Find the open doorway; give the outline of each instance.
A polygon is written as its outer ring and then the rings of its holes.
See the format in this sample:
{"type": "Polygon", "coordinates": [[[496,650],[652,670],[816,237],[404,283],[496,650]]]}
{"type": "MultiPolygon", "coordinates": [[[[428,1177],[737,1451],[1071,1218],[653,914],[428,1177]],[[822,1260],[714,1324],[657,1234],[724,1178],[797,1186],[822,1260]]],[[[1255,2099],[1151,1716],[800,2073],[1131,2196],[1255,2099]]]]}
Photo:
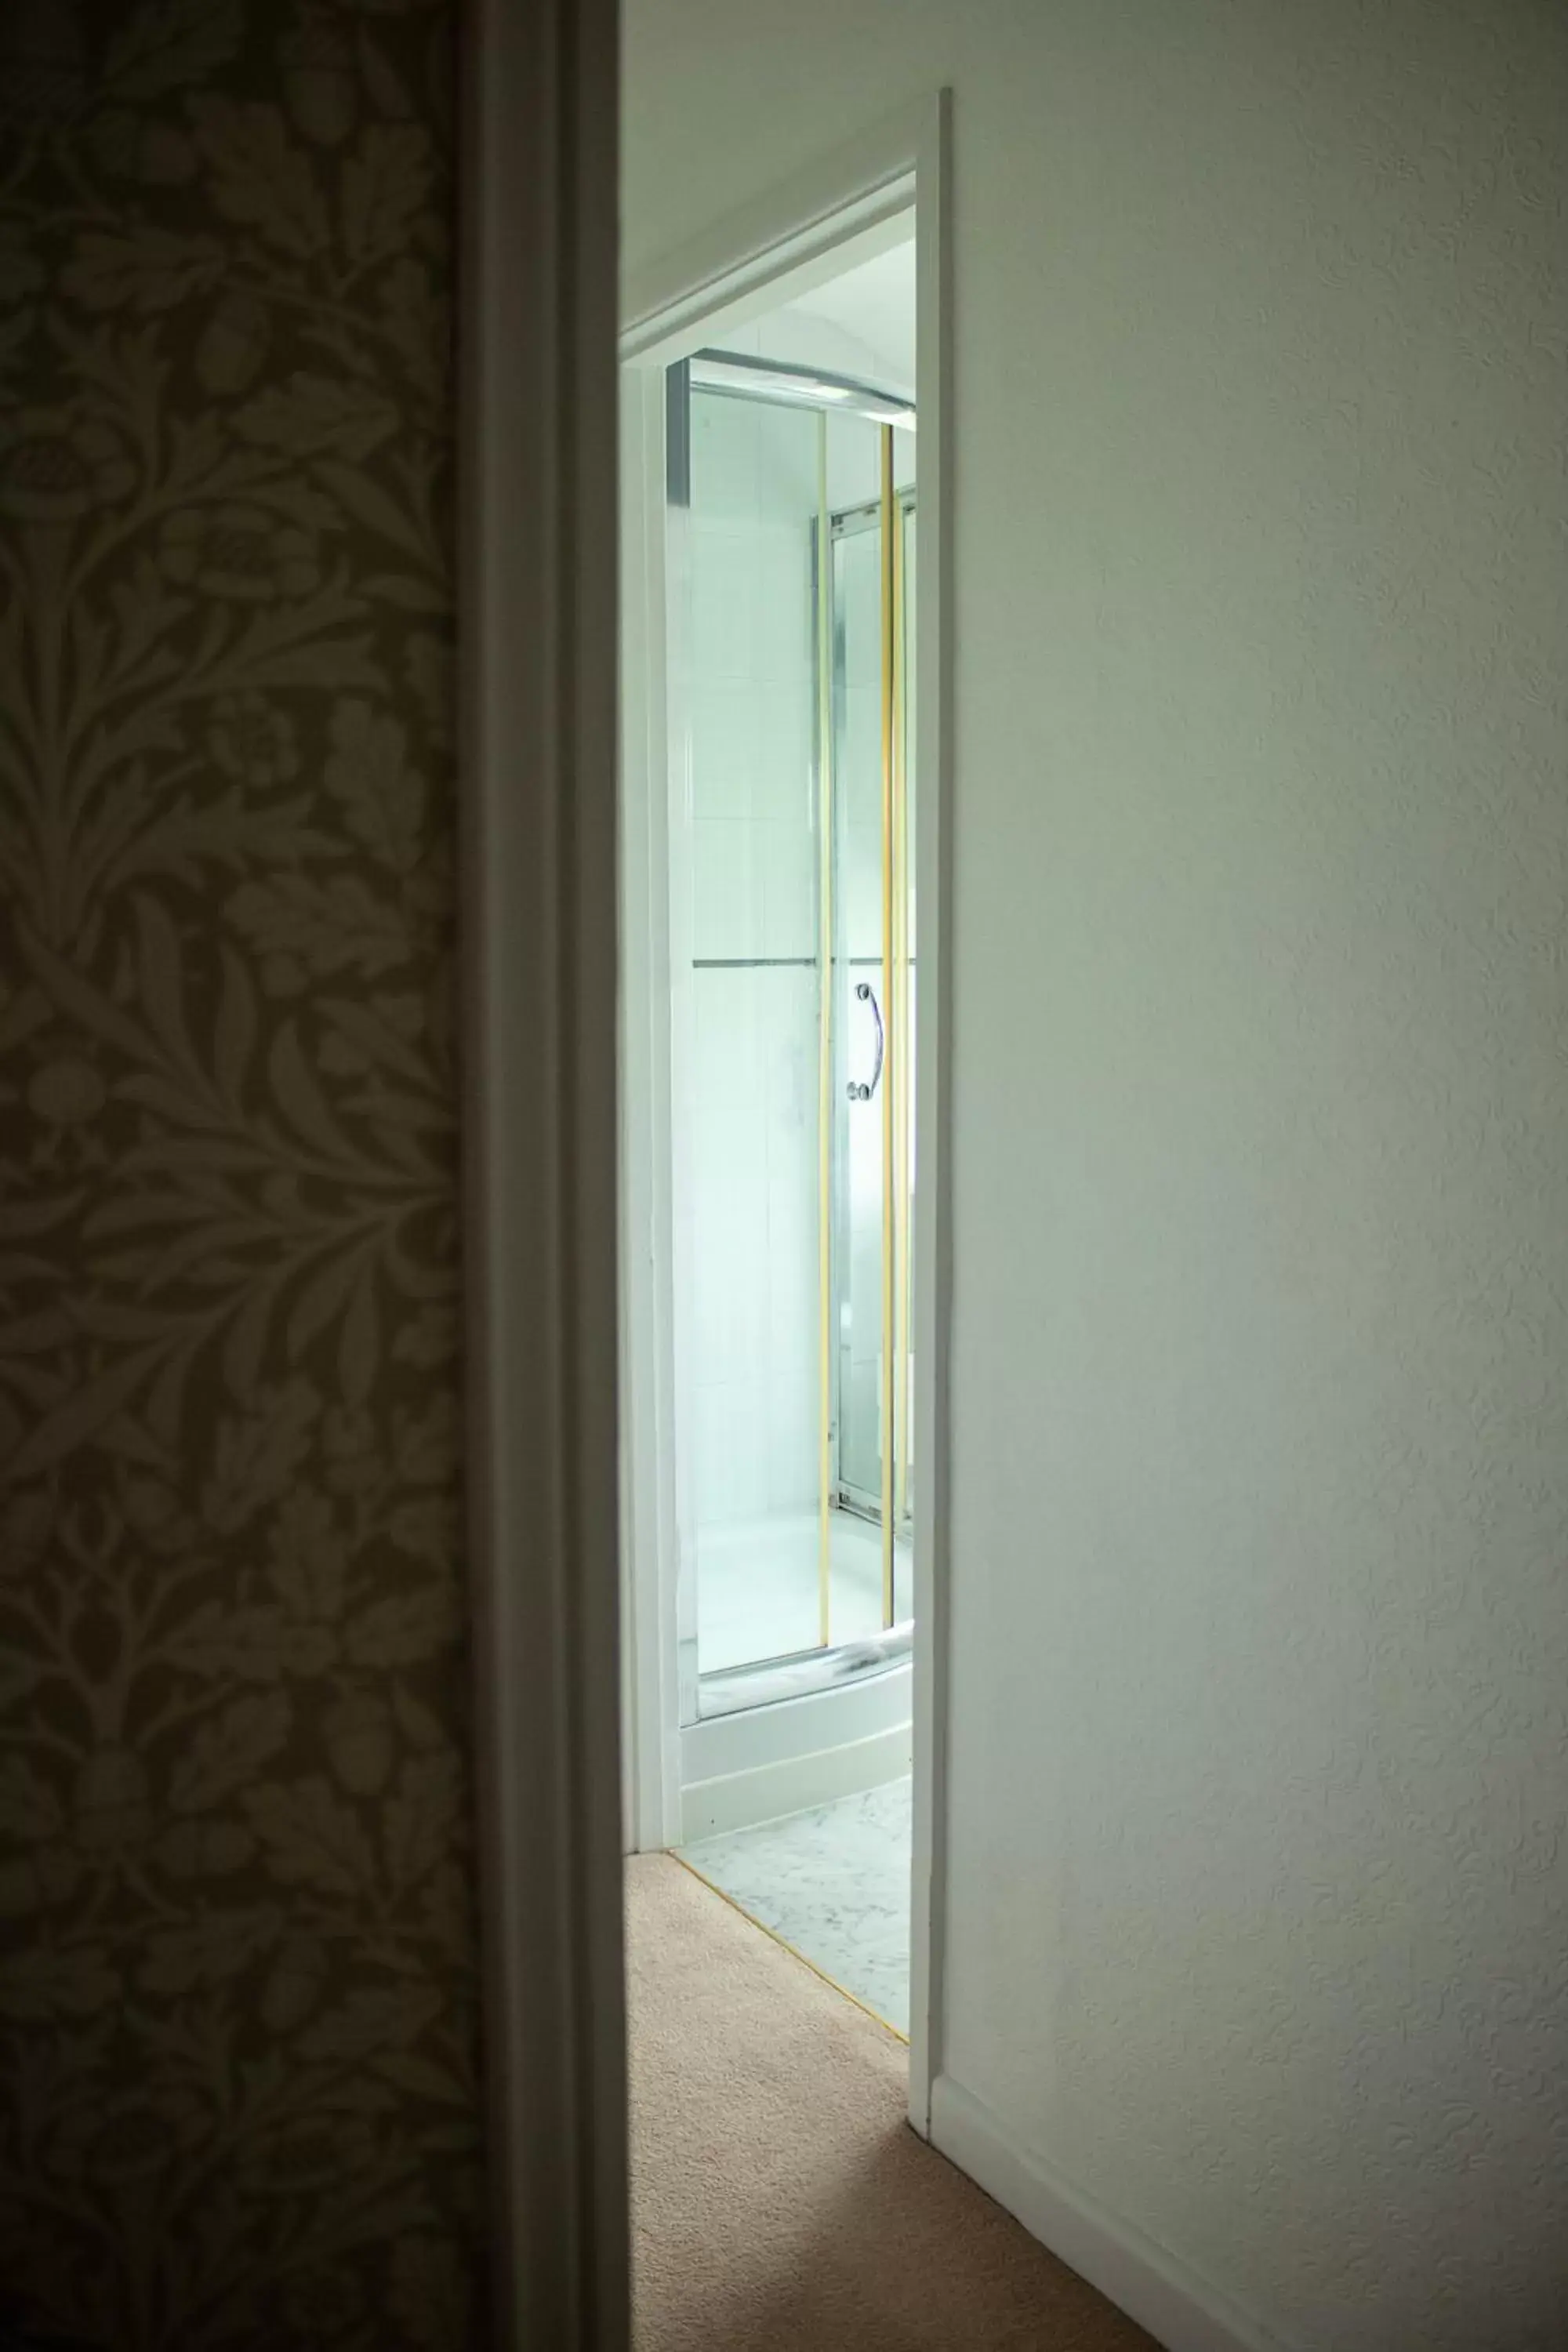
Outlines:
{"type": "Polygon", "coordinates": [[[666,439],[670,537],[668,672],[677,793],[671,824],[676,1210],[690,1227],[676,1296],[677,1410],[689,1415],[687,1612],[682,1630],[682,1858],[900,2032],[908,2033],[912,1645],[912,1331],[914,926],[915,250],[910,236],[671,369],[666,439]]]}
{"type": "Polygon", "coordinates": [[[938,1513],[939,1016],[939,590],[926,603],[940,441],[922,412],[922,373],[939,400],[933,269],[924,269],[919,164],[797,238],[732,250],[708,286],[645,320],[625,353],[623,439],[625,1333],[628,1844],[670,1850],[914,2045],[910,2112],[922,2128],[930,2044],[934,1622],[927,1622],[938,1513]]]}

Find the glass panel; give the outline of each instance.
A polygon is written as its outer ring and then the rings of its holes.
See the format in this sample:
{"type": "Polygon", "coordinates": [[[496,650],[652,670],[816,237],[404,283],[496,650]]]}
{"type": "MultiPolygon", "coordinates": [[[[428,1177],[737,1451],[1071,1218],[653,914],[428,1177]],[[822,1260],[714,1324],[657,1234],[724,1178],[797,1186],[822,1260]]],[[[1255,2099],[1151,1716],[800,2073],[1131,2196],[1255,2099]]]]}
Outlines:
{"type": "Polygon", "coordinates": [[[699,1668],[702,1674],[808,1648],[819,1641],[818,1001],[813,531],[818,497],[818,420],[813,413],[695,391],[690,397],[689,654],[684,689],[689,711],[690,1016],[683,1096],[692,1296],[682,1303],[689,1339],[699,1668]]]}

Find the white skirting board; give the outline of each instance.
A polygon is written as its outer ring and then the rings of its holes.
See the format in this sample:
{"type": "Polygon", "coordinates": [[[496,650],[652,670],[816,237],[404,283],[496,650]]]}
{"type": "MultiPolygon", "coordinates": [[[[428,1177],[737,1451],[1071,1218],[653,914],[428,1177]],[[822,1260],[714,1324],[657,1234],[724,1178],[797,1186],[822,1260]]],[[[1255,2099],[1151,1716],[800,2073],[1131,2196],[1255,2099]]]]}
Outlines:
{"type": "Polygon", "coordinates": [[[1152,2241],[1078,2189],[1038,2157],[1017,2147],[987,2106],[944,2074],[931,2085],[931,2144],[1023,2224],[1043,2244],[1173,2352],[1297,2352],[1152,2241]]]}

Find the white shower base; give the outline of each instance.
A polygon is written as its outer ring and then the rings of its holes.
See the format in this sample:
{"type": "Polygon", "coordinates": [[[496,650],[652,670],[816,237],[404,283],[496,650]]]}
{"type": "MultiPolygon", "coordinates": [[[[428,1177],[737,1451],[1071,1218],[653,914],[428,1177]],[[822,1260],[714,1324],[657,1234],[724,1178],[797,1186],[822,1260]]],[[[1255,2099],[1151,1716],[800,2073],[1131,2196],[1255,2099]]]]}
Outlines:
{"type": "MultiPolygon", "coordinates": [[[[815,1512],[801,1512],[760,1521],[700,1528],[697,1540],[698,1661],[700,1675],[752,1664],[816,1648],[819,1643],[819,1525],[815,1512]]],[[[882,1547],[879,1528],[847,1512],[830,1514],[831,1597],[830,1639],[833,1645],[866,1638],[882,1629],[882,1547]]],[[[895,1621],[912,1615],[912,1567],[910,1546],[902,1541],[895,1546],[895,1621]]]]}

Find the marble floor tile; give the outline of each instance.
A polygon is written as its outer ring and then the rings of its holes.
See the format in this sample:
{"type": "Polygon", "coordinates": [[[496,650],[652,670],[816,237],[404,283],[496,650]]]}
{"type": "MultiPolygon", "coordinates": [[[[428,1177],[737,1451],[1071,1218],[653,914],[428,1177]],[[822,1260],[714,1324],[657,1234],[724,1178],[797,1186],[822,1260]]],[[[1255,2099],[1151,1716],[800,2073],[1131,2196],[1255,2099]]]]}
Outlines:
{"type": "Polygon", "coordinates": [[[681,1850],[682,1857],[739,1906],[905,2036],[909,2022],[911,1781],[907,1776],[881,1787],[780,1820],[696,1842],[681,1850]]]}

